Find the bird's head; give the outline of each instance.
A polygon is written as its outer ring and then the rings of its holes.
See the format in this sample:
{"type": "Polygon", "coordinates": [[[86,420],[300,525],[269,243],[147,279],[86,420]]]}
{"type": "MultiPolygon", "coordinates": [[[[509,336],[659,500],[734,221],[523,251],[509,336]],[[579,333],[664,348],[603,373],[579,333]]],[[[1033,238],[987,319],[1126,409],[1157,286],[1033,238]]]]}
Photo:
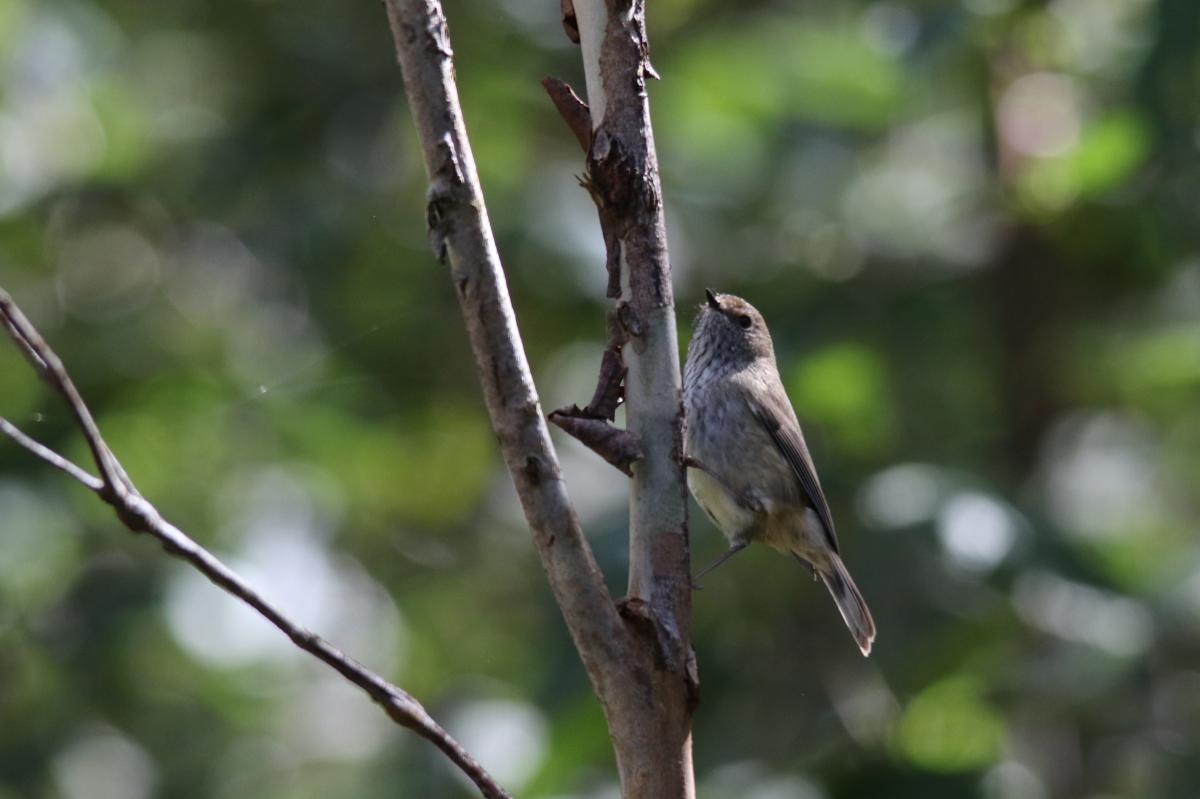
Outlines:
{"type": "Polygon", "coordinates": [[[691,346],[712,349],[716,355],[740,365],[761,358],[774,358],[773,346],[770,334],[760,313],[746,300],[731,294],[722,294],[706,289],[706,301],[700,307],[697,317],[691,346]]]}

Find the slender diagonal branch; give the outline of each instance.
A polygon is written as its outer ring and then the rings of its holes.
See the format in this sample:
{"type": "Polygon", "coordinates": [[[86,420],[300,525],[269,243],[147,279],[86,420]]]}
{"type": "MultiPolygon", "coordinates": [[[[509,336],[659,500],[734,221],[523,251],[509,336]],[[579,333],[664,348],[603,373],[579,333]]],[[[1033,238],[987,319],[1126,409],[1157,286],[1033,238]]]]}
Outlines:
{"type": "Polygon", "coordinates": [[[103,481],[42,444],[26,434],[6,419],[0,416],[0,432],[52,466],[62,471],[97,494],[102,494],[105,485],[103,481]]]}
{"type": "Polygon", "coordinates": [[[531,375],[483,199],[459,101],[445,16],[438,0],[385,0],[410,109],[417,129],[430,182],[426,197],[431,246],[438,258],[448,266],[464,318],[491,421],[533,535],[533,540],[553,593],[594,688],[607,713],[612,710],[613,697],[628,689],[632,655],[630,635],[605,585],[568,496],[531,375]]]}
{"type": "Polygon", "coordinates": [[[178,528],[165,520],[153,505],[140,494],[104,440],[90,412],[61,361],[4,290],[0,288],[0,322],[41,378],[64,398],[85,437],[101,477],[93,475],[27,435],[0,417],[0,431],[40,458],[82,483],[114,508],[119,518],[132,532],[148,534],[159,541],[167,553],[190,564],[220,588],[247,604],[291,639],[295,645],[330,666],[381,706],[393,721],[412,730],[433,743],[473,781],[487,799],[508,799],[509,795],[467,751],[438,724],[415,698],[330,645],[322,638],[299,625],[261,595],[239,575],[178,528]]]}

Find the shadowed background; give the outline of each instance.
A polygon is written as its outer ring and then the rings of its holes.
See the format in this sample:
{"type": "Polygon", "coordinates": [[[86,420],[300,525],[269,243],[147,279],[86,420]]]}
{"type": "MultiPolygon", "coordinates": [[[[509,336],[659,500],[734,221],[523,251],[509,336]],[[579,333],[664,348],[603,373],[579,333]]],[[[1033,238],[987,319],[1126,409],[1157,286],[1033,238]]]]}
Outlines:
{"type": "MultiPolygon", "coordinates": [[[[847,561],[881,629],[872,658],[860,658],[823,589],[790,559],[752,548],[707,578],[693,608],[703,698],[694,723],[700,796],[747,799],[1191,797],[1200,781],[1200,250],[1195,215],[1200,203],[1200,6],[1192,0],[998,0],[790,3],[654,0],[648,9],[653,63],[665,80],[650,85],[683,339],[704,287],[741,294],[762,309],[834,512],[847,561]]],[[[0,280],[58,349],[139,488],[169,517],[332,642],[413,692],[513,791],[524,797],[615,798],[615,771],[602,718],[548,591],[488,426],[450,283],[424,242],[424,179],[382,8],[372,3],[0,1],[0,280]]],[[[9,442],[0,442],[0,798],[473,796],[437,754],[231,599],[119,526],[107,507],[9,442]]],[[[447,4],[466,119],[544,410],[589,399],[604,336],[603,248],[575,143],[537,84],[548,73],[583,87],[579,55],[562,34],[553,0],[457,1],[447,4]]],[[[559,435],[568,486],[615,593],[625,580],[626,479],[559,435]]],[[[8,345],[0,346],[0,414],[83,463],[86,451],[63,408],[8,345]]],[[[693,504],[693,558],[707,563],[725,544],[693,504]]]]}

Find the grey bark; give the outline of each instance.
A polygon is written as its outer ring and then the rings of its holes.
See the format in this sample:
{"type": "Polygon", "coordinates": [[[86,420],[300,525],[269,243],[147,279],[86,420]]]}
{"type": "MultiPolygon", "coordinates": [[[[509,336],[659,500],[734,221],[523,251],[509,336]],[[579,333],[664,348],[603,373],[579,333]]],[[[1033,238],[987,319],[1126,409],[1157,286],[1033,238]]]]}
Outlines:
{"type": "Polygon", "coordinates": [[[569,499],[529,369],[488,218],[459,103],[445,17],[437,0],[387,0],[386,6],[403,75],[406,92],[422,146],[428,177],[427,207],[431,244],[436,255],[449,267],[470,340],[490,417],[551,587],[596,692],[608,709],[610,697],[620,694],[632,641],[608,592],[569,499]]]}
{"type": "Polygon", "coordinates": [[[657,171],[644,92],[644,31],[640,2],[633,10],[633,39],[620,21],[586,29],[598,42],[607,66],[592,101],[609,112],[598,116],[587,167],[610,252],[611,294],[620,298],[619,319],[623,330],[628,424],[641,448],[632,462],[629,597],[616,604],[609,596],[568,498],[527,364],[488,219],[454,83],[452,52],[443,11],[436,0],[385,0],[430,183],[427,209],[432,249],[449,268],[464,317],[491,418],[553,592],[606,716],[625,796],[634,799],[693,797],[690,721],[696,695],[695,667],[688,641],[690,604],[684,472],[681,460],[682,404],[672,296],[657,171]]]}
{"type": "Polygon", "coordinates": [[[657,77],[649,65],[643,0],[573,0],[574,22],[579,32],[593,130],[587,159],[589,188],[597,206],[608,253],[611,295],[618,301],[615,315],[624,327],[625,390],[627,427],[639,442],[641,458],[634,463],[631,488],[629,601],[644,617],[648,641],[661,654],[650,675],[655,708],[641,719],[622,719],[612,731],[626,797],[691,797],[695,793],[691,747],[691,719],[698,683],[690,640],[690,583],[686,491],[682,452],[683,408],[670,266],[667,248],[662,198],[646,86],[647,76],[657,77]]]}

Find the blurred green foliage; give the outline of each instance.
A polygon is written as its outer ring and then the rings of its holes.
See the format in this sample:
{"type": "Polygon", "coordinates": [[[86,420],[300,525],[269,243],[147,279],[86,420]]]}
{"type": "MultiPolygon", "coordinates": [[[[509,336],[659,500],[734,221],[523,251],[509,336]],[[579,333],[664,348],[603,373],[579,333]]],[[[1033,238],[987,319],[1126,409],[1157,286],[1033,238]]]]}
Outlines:
{"type": "MultiPolygon", "coordinates": [[[[1200,769],[1200,254],[1196,100],[1200,95],[1200,4],[1189,0],[847,0],[833,4],[656,0],[649,7],[653,62],[664,79],[650,85],[683,339],[704,286],[745,295],[763,311],[839,525],[845,555],[880,624],[875,654],[862,661],[823,591],[787,558],[750,550],[713,574],[695,600],[694,627],[703,687],[694,740],[701,797],[752,799],[1195,797],[1200,769]]],[[[0,0],[0,279],[61,353],[134,480],[163,511],[331,641],[414,692],[521,797],[615,797],[614,770],[603,721],[548,592],[483,409],[450,282],[426,249],[423,174],[383,13],[377,4],[110,0],[0,0]]],[[[102,504],[10,443],[0,442],[0,797],[455,797],[472,795],[434,751],[290,648],[263,622],[122,528],[102,504]]],[[[578,52],[562,37],[553,0],[451,1],[447,6],[466,118],[544,409],[588,399],[603,339],[603,253],[593,207],[576,182],[583,161],[537,83],[547,73],[582,84],[578,52]]],[[[598,557],[616,593],[625,580],[625,480],[571,441],[560,440],[566,478],[598,557]]],[[[82,463],[87,454],[64,409],[9,347],[0,346],[0,414],[82,463]]],[[[724,545],[697,511],[692,548],[704,563],[724,545]]]]}

